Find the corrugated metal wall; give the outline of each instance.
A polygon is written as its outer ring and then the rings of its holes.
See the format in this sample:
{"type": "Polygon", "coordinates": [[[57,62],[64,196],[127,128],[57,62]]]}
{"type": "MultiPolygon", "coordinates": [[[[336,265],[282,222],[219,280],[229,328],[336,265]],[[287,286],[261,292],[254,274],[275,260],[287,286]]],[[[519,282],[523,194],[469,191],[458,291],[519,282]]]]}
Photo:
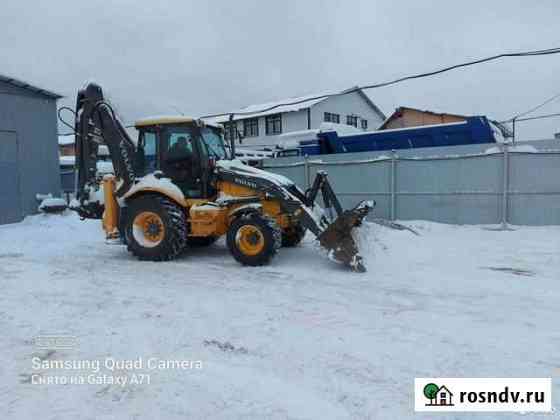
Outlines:
{"type": "Polygon", "coordinates": [[[0,133],[5,133],[0,138],[0,156],[4,156],[4,160],[0,167],[0,197],[0,224],[20,220],[25,216],[36,212],[38,204],[35,195],[39,193],[52,193],[56,195],[60,194],[60,180],[57,143],[56,100],[0,81],[0,133]],[[19,195],[19,200],[3,197],[11,197],[15,194],[19,195]]]}
{"type": "Polygon", "coordinates": [[[18,146],[16,132],[0,131],[0,175],[1,179],[0,188],[0,224],[14,223],[22,220],[23,215],[21,207],[21,194],[18,161],[18,146]]]}
{"type": "Polygon", "coordinates": [[[318,156],[305,160],[301,158],[287,158],[264,161],[265,169],[287,176],[304,188],[308,188],[318,170],[325,170],[344,207],[350,207],[362,200],[376,200],[375,216],[389,219],[410,220],[426,220],[457,224],[487,224],[508,223],[516,225],[560,225],[560,144],[548,142],[535,142],[532,147],[537,147],[534,152],[529,152],[527,146],[509,147],[505,151],[494,144],[408,150],[400,150],[396,153],[367,153],[318,156]],[[552,145],[559,150],[549,150],[552,145]]]}

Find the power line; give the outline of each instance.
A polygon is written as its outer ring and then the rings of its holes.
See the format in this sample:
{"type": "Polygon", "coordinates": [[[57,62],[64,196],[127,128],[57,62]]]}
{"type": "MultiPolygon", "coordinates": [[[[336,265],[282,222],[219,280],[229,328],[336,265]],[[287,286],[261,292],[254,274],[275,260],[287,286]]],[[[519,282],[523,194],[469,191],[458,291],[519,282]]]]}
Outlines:
{"type": "Polygon", "coordinates": [[[200,118],[211,118],[223,116],[236,115],[240,116],[245,115],[250,115],[270,111],[280,107],[300,104],[308,101],[324,99],[331,97],[341,96],[363,90],[375,89],[392,85],[406,81],[416,79],[432,76],[460,68],[492,61],[502,58],[538,56],[556,54],[560,53],[560,47],[549,49],[510,53],[503,53],[488,57],[474,60],[450,66],[433,71],[419,74],[402,77],[397,79],[385,82],[361,86],[356,87],[343,92],[321,95],[313,97],[309,97],[296,101],[277,104],[258,110],[241,112],[225,113],[207,115],[200,118]]]}
{"type": "Polygon", "coordinates": [[[510,120],[502,121],[505,122],[512,122],[513,120],[520,121],[520,117],[530,114],[535,111],[543,107],[544,106],[560,97],[560,93],[558,93],[536,106],[509,119],[510,120]]]}
{"type": "MultiPolygon", "coordinates": [[[[405,81],[422,78],[429,77],[456,69],[492,61],[502,58],[521,57],[540,56],[556,54],[560,53],[560,47],[548,49],[509,53],[503,53],[492,56],[474,60],[446,67],[429,72],[406,76],[389,81],[361,86],[357,86],[342,92],[327,94],[311,97],[291,102],[287,102],[273,105],[259,110],[240,112],[212,114],[203,116],[200,118],[211,118],[223,116],[238,115],[251,115],[269,111],[284,106],[295,105],[314,100],[327,99],[325,98],[341,96],[364,90],[374,89],[388,86],[400,83],[405,81]]],[[[132,127],[130,124],[124,127],[127,128],[132,127]]],[[[551,97],[546,103],[553,100],[551,97]]],[[[539,107],[545,104],[543,102],[539,107]]],[[[526,116],[526,113],[521,114],[526,116]]],[[[510,120],[503,122],[510,122],[510,120]]],[[[529,110],[532,112],[535,110],[529,110]]]]}
{"type": "Polygon", "coordinates": [[[556,113],[552,114],[549,114],[532,117],[517,119],[515,120],[518,122],[528,121],[533,120],[548,119],[546,118],[560,117],[560,113],[556,113]]]}
{"type": "MultiPolygon", "coordinates": [[[[499,121],[492,121],[500,130],[505,137],[512,138],[515,143],[516,123],[521,122],[536,120],[546,119],[551,118],[560,117],[560,113],[554,113],[552,114],[548,114],[531,117],[521,118],[514,117],[514,118],[508,120],[497,122],[499,121]],[[511,131],[502,124],[508,124],[506,123],[512,124],[512,128],[511,131]]],[[[526,116],[526,113],[522,114],[526,116]]]]}

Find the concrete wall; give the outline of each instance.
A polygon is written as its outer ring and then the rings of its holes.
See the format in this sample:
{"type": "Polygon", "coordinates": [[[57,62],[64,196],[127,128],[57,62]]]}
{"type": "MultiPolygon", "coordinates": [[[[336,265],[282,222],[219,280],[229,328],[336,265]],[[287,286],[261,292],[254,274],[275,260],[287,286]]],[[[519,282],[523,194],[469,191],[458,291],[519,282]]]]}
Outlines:
{"type": "MultiPolygon", "coordinates": [[[[38,204],[35,195],[39,193],[52,193],[56,195],[60,193],[60,181],[58,155],[56,104],[55,100],[0,81],[0,133],[10,133],[11,137],[16,139],[17,147],[17,158],[13,158],[13,152],[9,160],[13,164],[0,166],[0,177],[3,181],[0,185],[4,185],[4,180],[18,180],[19,184],[20,203],[16,204],[11,201],[2,201],[0,205],[0,213],[12,213],[18,204],[20,216],[15,219],[10,217],[9,222],[21,220],[25,215],[36,213],[38,204]]],[[[8,148],[4,142],[0,142],[0,149],[8,148]]]]}
{"type": "Polygon", "coordinates": [[[288,176],[305,189],[309,186],[318,170],[325,170],[344,207],[348,208],[363,200],[375,200],[377,204],[374,213],[375,217],[404,220],[426,220],[457,224],[491,224],[508,223],[516,225],[560,225],[560,145],[558,141],[530,142],[531,147],[507,147],[506,152],[495,144],[403,150],[397,152],[345,154],[320,156],[316,159],[290,158],[265,160],[264,169],[288,176]]]}

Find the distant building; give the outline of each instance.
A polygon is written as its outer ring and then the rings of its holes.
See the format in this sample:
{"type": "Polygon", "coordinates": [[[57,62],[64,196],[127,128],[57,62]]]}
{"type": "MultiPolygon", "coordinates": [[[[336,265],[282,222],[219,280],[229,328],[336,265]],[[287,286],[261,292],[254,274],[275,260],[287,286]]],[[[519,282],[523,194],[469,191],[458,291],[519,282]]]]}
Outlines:
{"type": "Polygon", "coordinates": [[[466,117],[467,116],[447,113],[438,113],[426,110],[422,110],[406,107],[398,107],[393,114],[384,121],[379,128],[379,130],[390,129],[403,128],[427,125],[441,124],[465,121],[466,117]]]}
{"type": "Polygon", "coordinates": [[[556,139],[560,139],[560,131],[559,133],[555,133],[554,138],[556,139]]]}
{"type": "MultiPolygon", "coordinates": [[[[249,148],[273,148],[278,144],[279,136],[283,134],[305,130],[319,129],[323,122],[349,125],[363,131],[375,129],[387,118],[383,113],[362,90],[358,89],[357,91],[349,94],[321,99],[311,99],[322,94],[301,97],[289,98],[272,102],[248,106],[234,111],[245,115],[234,115],[234,136],[237,144],[239,144],[238,132],[243,137],[241,146],[249,148]],[[292,102],[299,102],[294,105],[278,105],[292,102]]],[[[218,118],[214,121],[224,126],[226,139],[229,139],[228,116],[218,118]]]]}
{"type": "Polygon", "coordinates": [[[25,216],[36,212],[38,205],[36,195],[52,193],[57,196],[60,192],[60,182],[57,143],[57,100],[63,96],[10,77],[0,75],[0,177],[1,181],[0,196],[0,224],[20,222],[25,216]]]}
{"type": "Polygon", "coordinates": [[[74,135],[61,135],[58,137],[59,153],[60,156],[75,156],[75,139],[74,135]]]}
{"type": "MultiPolygon", "coordinates": [[[[58,137],[58,142],[61,183],[62,192],[69,194],[74,192],[75,186],[75,166],[76,162],[75,153],[75,135],[62,135],[58,137]]],[[[97,162],[98,160],[98,170],[104,173],[112,173],[113,171],[109,150],[106,145],[100,145],[98,149],[97,162]]]]}

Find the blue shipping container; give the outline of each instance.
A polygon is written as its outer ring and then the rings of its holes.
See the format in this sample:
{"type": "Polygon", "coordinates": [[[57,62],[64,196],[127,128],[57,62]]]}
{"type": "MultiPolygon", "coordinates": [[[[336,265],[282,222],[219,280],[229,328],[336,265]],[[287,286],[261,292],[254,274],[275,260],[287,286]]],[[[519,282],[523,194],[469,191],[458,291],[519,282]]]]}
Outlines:
{"type": "Polygon", "coordinates": [[[469,117],[463,122],[385,130],[355,134],[340,135],[335,131],[317,133],[317,138],[312,140],[300,141],[299,154],[310,155],[364,152],[429,147],[490,143],[497,142],[487,117],[478,116],[476,117],[469,117]]]}

